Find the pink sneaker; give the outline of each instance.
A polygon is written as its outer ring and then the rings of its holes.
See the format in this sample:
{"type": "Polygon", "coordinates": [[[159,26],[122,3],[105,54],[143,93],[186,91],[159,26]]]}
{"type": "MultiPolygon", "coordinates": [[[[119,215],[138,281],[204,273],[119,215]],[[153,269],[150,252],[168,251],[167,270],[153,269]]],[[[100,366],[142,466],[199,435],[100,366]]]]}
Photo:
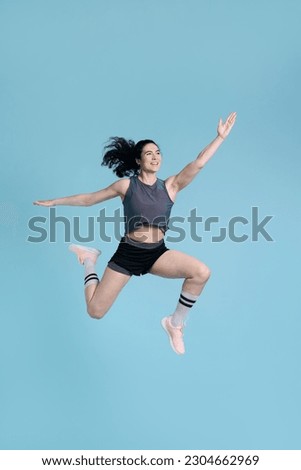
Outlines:
{"type": "Polygon", "coordinates": [[[74,244],[70,244],[72,245],[69,245],[69,250],[75,253],[77,256],[80,263],[83,264],[85,259],[89,258],[95,265],[98,258],[98,257],[101,253],[101,251],[97,250],[98,249],[83,246],[74,244]]]}
{"type": "Polygon", "coordinates": [[[177,354],[181,355],[185,353],[185,348],[183,338],[183,327],[173,327],[171,323],[171,318],[169,315],[168,317],[164,317],[161,321],[162,326],[168,335],[169,336],[170,344],[172,348],[177,354]]]}

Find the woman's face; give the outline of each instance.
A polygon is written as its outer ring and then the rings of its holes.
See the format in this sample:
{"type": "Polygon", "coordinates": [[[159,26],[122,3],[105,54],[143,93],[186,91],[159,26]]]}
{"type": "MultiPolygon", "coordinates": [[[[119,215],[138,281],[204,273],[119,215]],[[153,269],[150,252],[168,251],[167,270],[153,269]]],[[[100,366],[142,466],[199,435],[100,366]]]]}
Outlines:
{"type": "Polygon", "coordinates": [[[160,150],[157,145],[152,143],[147,143],[143,148],[141,154],[141,159],[137,161],[140,165],[141,170],[147,171],[150,172],[155,172],[159,170],[161,163],[162,157],[160,151],[160,150]]]}

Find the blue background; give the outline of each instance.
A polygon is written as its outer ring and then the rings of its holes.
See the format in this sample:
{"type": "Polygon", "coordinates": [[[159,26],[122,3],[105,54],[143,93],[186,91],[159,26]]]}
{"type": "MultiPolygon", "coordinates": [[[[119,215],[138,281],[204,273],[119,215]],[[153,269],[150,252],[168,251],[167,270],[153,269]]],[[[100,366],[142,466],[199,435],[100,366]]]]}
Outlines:
{"type": "MultiPolygon", "coordinates": [[[[90,0],[16,1],[0,0],[1,96],[1,196],[0,200],[1,260],[1,334],[0,446],[5,449],[300,449],[300,207],[300,0],[277,1],[165,0],[90,0]],[[204,242],[194,242],[188,234],[184,241],[168,245],[198,257],[210,266],[213,276],[191,314],[185,334],[187,353],[183,358],[173,354],[159,320],[174,310],[182,282],[150,276],[132,279],[103,321],[92,321],[85,312],[82,268],[68,250],[62,223],[57,225],[57,242],[29,243],[28,236],[37,236],[27,226],[33,216],[49,217],[49,209],[32,205],[32,201],[95,191],[115,181],[113,173],[100,166],[103,145],[112,134],[137,140],[150,137],[160,144],[165,159],[159,175],[162,179],[178,171],[215,137],[219,116],[226,117],[231,110],[239,113],[233,133],[195,181],[180,194],[172,215],[186,217],[193,207],[202,217],[218,216],[223,227],[236,215],[250,219],[251,207],[259,207],[259,218],[274,215],[266,228],[275,241],[251,240],[250,225],[237,227],[237,236],[247,232],[249,239],[242,244],[227,239],[220,243],[212,243],[212,235],[218,235],[218,226],[209,234],[198,228],[204,242]]],[[[87,208],[59,207],[56,215],[80,218],[82,235],[87,229],[87,218],[97,216],[101,205],[87,208]]],[[[104,243],[97,240],[87,245],[98,246],[104,251],[98,267],[100,275],[118,242],[104,243]]],[[[116,198],[105,205],[108,215],[121,205],[116,198]]]]}

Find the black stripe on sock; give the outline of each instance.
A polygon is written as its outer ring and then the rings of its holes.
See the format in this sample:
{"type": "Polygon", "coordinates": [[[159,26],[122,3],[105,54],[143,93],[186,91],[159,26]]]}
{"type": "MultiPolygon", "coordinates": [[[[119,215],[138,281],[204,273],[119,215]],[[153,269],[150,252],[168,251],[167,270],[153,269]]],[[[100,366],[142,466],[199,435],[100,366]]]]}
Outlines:
{"type": "Polygon", "coordinates": [[[85,277],[85,280],[89,279],[91,277],[97,277],[99,276],[95,273],[92,273],[94,274],[91,274],[85,277]]]}
{"type": "Polygon", "coordinates": [[[92,273],[88,275],[85,277],[85,280],[92,276],[97,276],[98,278],[97,273],[92,273]]]}
{"type": "Polygon", "coordinates": [[[189,308],[190,308],[194,305],[186,303],[180,298],[179,300],[179,304],[180,303],[185,306],[189,308]]]}
{"type": "Polygon", "coordinates": [[[85,285],[89,282],[93,280],[96,280],[98,284],[99,280],[98,278],[92,278],[90,279],[83,284],[85,285]]]}
{"type": "Polygon", "coordinates": [[[84,284],[86,284],[90,281],[92,280],[96,280],[99,281],[99,279],[97,275],[90,277],[84,281],[84,284]]]}
{"type": "Polygon", "coordinates": [[[193,300],[189,299],[181,294],[180,293],[180,298],[185,301],[193,304],[197,301],[195,300],[193,300]]]}

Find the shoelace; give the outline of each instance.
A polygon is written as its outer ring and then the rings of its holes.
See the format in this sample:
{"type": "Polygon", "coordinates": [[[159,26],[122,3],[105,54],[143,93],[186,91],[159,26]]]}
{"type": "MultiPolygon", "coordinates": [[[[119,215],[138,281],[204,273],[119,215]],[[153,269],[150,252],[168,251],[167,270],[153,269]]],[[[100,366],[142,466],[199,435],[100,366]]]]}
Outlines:
{"type": "Polygon", "coordinates": [[[186,327],[186,323],[185,321],[181,327],[175,327],[171,324],[171,320],[170,322],[170,326],[174,329],[181,332],[182,336],[184,336],[184,328],[186,327]]]}
{"type": "Polygon", "coordinates": [[[181,332],[182,336],[184,336],[184,329],[185,325],[180,326],[182,327],[173,327],[174,329],[180,332],[181,332]]]}

